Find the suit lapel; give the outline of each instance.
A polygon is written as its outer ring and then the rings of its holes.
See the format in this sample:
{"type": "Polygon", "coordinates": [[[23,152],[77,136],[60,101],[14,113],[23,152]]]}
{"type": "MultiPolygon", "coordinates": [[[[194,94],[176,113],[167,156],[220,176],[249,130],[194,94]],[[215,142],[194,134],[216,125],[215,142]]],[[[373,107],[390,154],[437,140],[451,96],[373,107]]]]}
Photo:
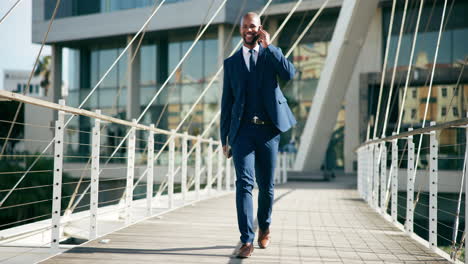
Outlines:
{"type": "Polygon", "coordinates": [[[244,56],[243,58],[242,46],[239,51],[237,53],[237,58],[241,71],[242,78],[245,79],[245,77],[249,72],[245,63],[244,56]]]}

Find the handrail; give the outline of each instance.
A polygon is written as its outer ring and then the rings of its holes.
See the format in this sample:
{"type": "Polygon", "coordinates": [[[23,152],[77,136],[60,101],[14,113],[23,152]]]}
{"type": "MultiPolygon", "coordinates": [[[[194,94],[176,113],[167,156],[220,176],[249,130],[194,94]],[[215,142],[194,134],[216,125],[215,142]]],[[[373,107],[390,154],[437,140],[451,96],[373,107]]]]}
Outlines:
{"type": "MultiPolygon", "coordinates": [[[[0,90],[0,98],[4,98],[9,100],[26,103],[54,110],[61,111],[71,114],[85,116],[98,119],[104,121],[122,125],[136,128],[137,129],[149,131],[170,136],[173,135],[173,132],[137,123],[134,123],[126,120],[120,119],[114,117],[101,114],[87,110],[59,104],[36,98],[20,94],[7,91],[0,90]]],[[[215,140],[205,139],[202,138],[201,141],[207,143],[219,144],[219,142],[215,140]]],[[[198,140],[198,136],[188,135],[186,136],[192,140],[198,140]]],[[[184,137],[184,133],[175,133],[176,136],[184,137]]]]}
{"type": "Polygon", "coordinates": [[[387,142],[396,139],[400,139],[415,135],[428,133],[432,131],[440,130],[445,129],[450,127],[463,126],[468,125],[468,118],[463,118],[459,119],[442,123],[431,126],[428,126],[423,128],[415,129],[411,131],[403,132],[399,134],[390,136],[384,138],[367,141],[363,143],[354,149],[354,151],[356,151],[361,148],[367,145],[383,142],[387,142]]]}

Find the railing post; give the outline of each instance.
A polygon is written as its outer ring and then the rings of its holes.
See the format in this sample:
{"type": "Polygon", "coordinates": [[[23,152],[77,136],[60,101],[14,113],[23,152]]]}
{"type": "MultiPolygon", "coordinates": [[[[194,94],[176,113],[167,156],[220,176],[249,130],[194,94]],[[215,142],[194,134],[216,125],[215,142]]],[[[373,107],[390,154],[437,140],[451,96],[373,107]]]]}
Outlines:
{"type": "Polygon", "coordinates": [[[155,128],[154,124],[150,124],[151,130],[149,130],[148,139],[147,168],[147,192],[146,196],[147,202],[147,216],[151,216],[152,214],[152,204],[153,196],[154,174],[154,131],[153,129],[155,128]]]}
{"type": "Polygon", "coordinates": [[[201,139],[202,139],[200,135],[198,135],[196,144],[195,153],[196,157],[195,158],[195,188],[196,200],[199,200],[200,198],[200,187],[201,167],[201,160],[202,162],[201,155],[201,139]]]}
{"type": "Polygon", "coordinates": [[[373,196],[373,173],[374,167],[373,169],[374,157],[374,145],[368,145],[367,156],[366,154],[366,159],[368,163],[367,168],[367,188],[366,186],[367,200],[368,204],[372,206],[373,196]]]}
{"type": "MultiPolygon", "coordinates": [[[[438,205],[437,201],[438,195],[438,141],[436,135],[436,131],[434,130],[430,132],[430,149],[429,172],[429,193],[430,197],[429,202],[429,239],[430,247],[434,249],[437,248],[437,215],[438,205]]],[[[430,125],[435,126],[436,122],[431,122],[430,125]]]]}
{"type": "MultiPolygon", "coordinates": [[[[407,198],[406,219],[405,228],[406,232],[411,233],[413,232],[414,221],[414,175],[413,175],[415,163],[414,159],[416,154],[414,153],[415,149],[413,140],[413,136],[409,136],[407,140],[408,142],[407,146],[408,146],[407,174],[407,198]]],[[[412,128],[409,128],[409,132],[413,130],[412,128]]]]}
{"type": "Polygon", "coordinates": [[[168,206],[170,209],[173,208],[174,204],[174,186],[175,158],[175,138],[176,134],[174,129],[172,129],[171,132],[169,144],[169,148],[168,175],[168,206]]]}
{"type": "Polygon", "coordinates": [[[387,183],[386,184],[387,178],[387,152],[386,143],[382,141],[381,146],[381,150],[380,150],[382,154],[381,156],[380,167],[380,205],[381,211],[384,215],[386,213],[385,206],[387,183]]]}
{"type": "MultiPolygon", "coordinates": [[[[100,120],[96,118],[94,126],[92,130],[92,145],[91,168],[91,178],[90,201],[90,240],[97,238],[97,225],[99,193],[99,187],[100,153],[100,120]]],[[[101,110],[96,110],[96,114],[101,114],[101,110]]]]}
{"type": "MultiPolygon", "coordinates": [[[[392,175],[390,175],[392,183],[391,184],[391,201],[392,199],[391,206],[391,213],[392,219],[396,224],[398,215],[397,213],[398,207],[398,168],[399,170],[398,161],[398,144],[397,146],[398,139],[394,139],[393,141],[392,139],[392,160],[391,165],[392,167],[391,172],[392,170],[392,175]]],[[[396,132],[394,132],[393,135],[396,135],[396,132]]]]}
{"type": "MultiPolygon", "coordinates": [[[[125,223],[129,225],[132,221],[132,214],[131,209],[132,211],[133,189],[134,173],[135,155],[135,151],[136,131],[135,127],[131,127],[127,143],[127,177],[126,182],[125,205],[125,223]]],[[[136,124],[137,123],[136,119],[133,119],[133,123],[136,124]]]]}
{"type": "Polygon", "coordinates": [[[181,176],[181,185],[182,199],[184,204],[187,198],[187,178],[188,158],[188,133],[184,132],[182,139],[181,137],[182,153],[181,176]]]}
{"type": "Polygon", "coordinates": [[[207,159],[207,189],[209,194],[211,194],[212,186],[213,161],[212,163],[213,156],[213,147],[212,138],[210,138],[207,152],[208,152],[207,159]]]}
{"type": "MultiPolygon", "coordinates": [[[[61,206],[62,181],[63,163],[63,149],[64,127],[64,112],[58,110],[58,118],[55,123],[55,133],[54,156],[53,186],[52,209],[52,215],[51,238],[51,247],[54,251],[59,248],[60,236],[61,206]]],[[[58,102],[62,105],[65,105],[65,101],[63,99],[58,102]]]]}
{"type": "Polygon", "coordinates": [[[287,181],[287,152],[283,152],[281,156],[282,160],[281,164],[282,172],[282,183],[286,183],[287,181]]]}
{"type": "Polygon", "coordinates": [[[225,161],[225,179],[226,191],[230,191],[231,171],[231,163],[230,165],[231,160],[228,158],[226,158],[225,161]]]}
{"type": "Polygon", "coordinates": [[[372,144],[374,145],[373,168],[373,195],[372,206],[376,209],[378,209],[378,203],[379,197],[378,195],[379,189],[379,146],[378,144],[372,144]]]}
{"type": "Polygon", "coordinates": [[[360,197],[363,197],[363,195],[361,187],[361,178],[362,176],[360,172],[361,172],[361,153],[361,149],[358,149],[357,152],[357,165],[358,163],[357,172],[357,185],[358,195],[359,193],[360,197]]]}
{"type": "Polygon", "coordinates": [[[218,144],[217,163],[217,171],[218,169],[217,178],[217,190],[219,193],[222,189],[222,184],[223,166],[223,154],[222,145],[220,144],[218,144]]]}

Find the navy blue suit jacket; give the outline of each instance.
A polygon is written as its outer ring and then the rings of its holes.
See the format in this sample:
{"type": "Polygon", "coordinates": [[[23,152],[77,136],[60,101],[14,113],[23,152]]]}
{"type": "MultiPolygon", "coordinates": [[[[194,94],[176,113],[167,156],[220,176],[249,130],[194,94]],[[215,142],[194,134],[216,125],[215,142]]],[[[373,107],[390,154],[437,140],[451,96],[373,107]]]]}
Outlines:
{"type": "MultiPolygon", "coordinates": [[[[270,44],[267,48],[260,47],[259,53],[256,64],[256,70],[260,73],[258,83],[261,96],[257,100],[262,100],[270,119],[277,128],[283,133],[288,130],[297,123],[278,84],[277,80],[277,76],[286,81],[292,79],[295,74],[295,69],[292,63],[287,60],[280,49],[270,44]]],[[[244,61],[242,48],[232,56],[224,60],[224,72],[223,91],[221,105],[221,111],[220,128],[222,145],[232,145],[240,125],[244,110],[245,102],[246,87],[245,83],[249,73],[244,61]]]]}

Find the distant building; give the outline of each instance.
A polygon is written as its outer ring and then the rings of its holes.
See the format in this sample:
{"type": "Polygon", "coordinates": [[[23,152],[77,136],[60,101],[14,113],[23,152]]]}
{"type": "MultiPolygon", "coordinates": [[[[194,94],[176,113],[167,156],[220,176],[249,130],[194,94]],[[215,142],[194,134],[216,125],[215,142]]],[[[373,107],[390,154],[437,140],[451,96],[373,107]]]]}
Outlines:
{"type": "Polygon", "coordinates": [[[4,82],[3,86],[5,90],[18,93],[23,93],[30,96],[41,97],[45,96],[45,90],[40,85],[41,77],[35,76],[34,75],[28,87],[28,82],[30,71],[24,70],[3,70],[3,78],[4,82]]]}

